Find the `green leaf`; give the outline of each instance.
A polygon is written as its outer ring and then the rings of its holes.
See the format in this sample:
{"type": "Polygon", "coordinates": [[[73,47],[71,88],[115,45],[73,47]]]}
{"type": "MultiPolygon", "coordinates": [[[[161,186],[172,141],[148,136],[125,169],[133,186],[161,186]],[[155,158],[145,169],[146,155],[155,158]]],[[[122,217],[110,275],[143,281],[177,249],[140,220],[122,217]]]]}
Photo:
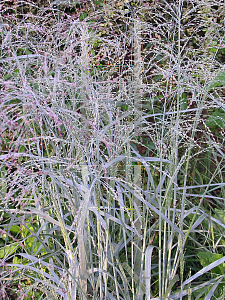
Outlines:
{"type": "Polygon", "coordinates": [[[129,107],[126,105],[121,105],[121,108],[125,110],[126,111],[127,111],[129,107]]]}
{"type": "Polygon", "coordinates": [[[218,109],[213,113],[211,114],[205,123],[207,124],[205,125],[212,129],[218,129],[220,127],[225,128],[225,112],[223,110],[219,109],[218,109]]]}
{"type": "Polygon", "coordinates": [[[17,52],[18,50],[18,55],[16,56],[24,55],[28,55],[33,53],[29,50],[25,48],[18,48],[17,52]]]}
{"type": "Polygon", "coordinates": [[[12,77],[12,75],[10,74],[8,74],[4,76],[3,79],[4,80],[6,80],[12,77]]]}
{"type": "Polygon", "coordinates": [[[22,144],[19,148],[18,152],[21,153],[23,153],[25,150],[25,148],[22,144]]]}
{"type": "Polygon", "coordinates": [[[10,232],[15,233],[16,234],[20,232],[20,226],[16,225],[12,225],[10,228],[10,232]]]}
{"type": "Polygon", "coordinates": [[[153,43],[149,43],[148,45],[147,43],[146,49],[148,49],[152,47],[153,45],[153,43]]]}
{"type": "Polygon", "coordinates": [[[214,217],[217,218],[219,217],[224,223],[225,225],[225,211],[223,210],[215,209],[215,213],[214,217]]]}
{"type": "Polygon", "coordinates": [[[209,86],[209,89],[216,87],[220,87],[225,85],[225,70],[220,70],[222,71],[219,71],[217,75],[213,80],[209,86]]]}
{"type": "Polygon", "coordinates": [[[94,4],[99,6],[103,6],[104,4],[104,2],[102,1],[94,1],[94,4]]]}
{"type": "Polygon", "coordinates": [[[0,257],[1,259],[5,257],[7,255],[12,255],[17,249],[19,244],[18,243],[14,243],[16,244],[5,246],[6,247],[1,247],[0,250],[0,257]]]}
{"type": "Polygon", "coordinates": [[[170,281],[169,286],[168,286],[163,299],[165,300],[169,294],[171,292],[172,288],[179,279],[179,276],[177,275],[175,275],[173,279],[170,281]]]}
{"type": "Polygon", "coordinates": [[[20,264],[21,263],[21,259],[19,259],[16,255],[13,260],[13,264],[20,264]]]}
{"type": "Polygon", "coordinates": [[[79,18],[80,21],[83,21],[88,15],[88,13],[81,13],[80,17],[79,18]]]}
{"type": "Polygon", "coordinates": [[[131,142],[131,146],[135,149],[134,150],[138,152],[137,145],[133,142],[131,142]]]}
{"type": "Polygon", "coordinates": [[[187,108],[187,97],[186,93],[182,93],[181,104],[181,110],[186,110],[187,108]]]}
{"type": "MultiPolygon", "coordinates": [[[[131,277],[133,277],[135,283],[138,284],[139,284],[140,279],[136,273],[135,272],[128,264],[127,262],[124,262],[121,264],[124,269],[130,276],[131,277]]],[[[145,290],[145,286],[143,282],[141,287],[143,292],[145,293],[146,289],[145,290]]]]}
{"type": "Polygon", "coordinates": [[[160,81],[163,77],[163,75],[156,75],[153,80],[155,81],[153,82],[157,82],[160,81]]]}
{"type": "Polygon", "coordinates": [[[155,57],[156,62],[157,61],[158,62],[162,60],[163,58],[163,56],[159,54],[155,57]]]}
{"type": "MultiPolygon", "coordinates": [[[[199,257],[201,265],[204,267],[206,267],[210,264],[214,262],[223,257],[223,254],[212,253],[208,252],[198,252],[197,256],[199,257]]],[[[216,267],[211,270],[213,274],[214,273],[219,275],[223,275],[225,270],[225,268],[224,263],[216,267]]]]}
{"type": "MultiPolygon", "coordinates": [[[[31,234],[29,230],[25,228],[23,228],[21,234],[23,238],[26,238],[24,242],[25,244],[25,249],[29,252],[34,254],[37,251],[41,244],[40,242],[36,240],[34,236],[31,236],[31,234]],[[33,248],[33,252],[32,250],[33,248]]],[[[42,246],[42,249],[37,253],[46,253],[46,251],[42,246]]],[[[34,228],[30,225],[27,227],[32,231],[34,232],[34,228]]]]}

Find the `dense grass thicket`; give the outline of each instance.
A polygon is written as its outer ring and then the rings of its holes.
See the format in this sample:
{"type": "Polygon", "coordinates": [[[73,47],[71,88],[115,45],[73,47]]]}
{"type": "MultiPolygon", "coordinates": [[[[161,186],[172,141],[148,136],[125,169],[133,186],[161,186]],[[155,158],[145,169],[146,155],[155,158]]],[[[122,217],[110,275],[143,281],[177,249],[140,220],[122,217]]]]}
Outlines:
{"type": "Polygon", "coordinates": [[[225,299],[225,106],[225,1],[206,0],[98,1],[17,1],[0,1],[0,201],[0,299],[90,300],[108,300],[225,299]]]}

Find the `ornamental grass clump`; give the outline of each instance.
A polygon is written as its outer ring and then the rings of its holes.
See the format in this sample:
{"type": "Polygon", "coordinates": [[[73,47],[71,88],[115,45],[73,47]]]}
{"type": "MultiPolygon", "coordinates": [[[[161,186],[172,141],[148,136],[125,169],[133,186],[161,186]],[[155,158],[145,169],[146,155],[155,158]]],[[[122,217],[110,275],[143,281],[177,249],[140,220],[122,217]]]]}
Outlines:
{"type": "Polygon", "coordinates": [[[223,1],[160,1],[107,1],[73,2],[55,1],[44,5],[21,1],[11,6],[9,0],[1,4],[0,111],[1,118],[0,179],[1,242],[0,253],[0,294],[2,299],[62,299],[66,300],[85,299],[147,300],[154,299],[224,299],[225,263],[224,249],[225,207],[224,155],[225,114],[224,89],[225,81],[224,58],[225,53],[224,16],[225,9],[223,1]]]}

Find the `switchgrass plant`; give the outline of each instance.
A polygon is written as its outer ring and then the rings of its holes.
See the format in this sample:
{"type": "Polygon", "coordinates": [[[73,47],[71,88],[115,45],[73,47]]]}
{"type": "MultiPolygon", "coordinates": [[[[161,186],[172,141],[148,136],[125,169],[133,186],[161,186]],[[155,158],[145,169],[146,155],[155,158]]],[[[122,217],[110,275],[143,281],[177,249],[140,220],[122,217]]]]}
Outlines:
{"type": "Polygon", "coordinates": [[[1,206],[1,247],[0,251],[1,271],[1,299],[11,299],[12,295],[18,299],[129,299],[224,299],[225,242],[224,173],[224,139],[225,117],[224,92],[225,74],[224,65],[224,1],[158,1],[147,2],[91,1],[84,7],[70,1],[71,13],[63,11],[64,2],[56,1],[42,7],[30,2],[19,1],[10,8],[8,2],[1,3],[1,98],[1,206]]]}

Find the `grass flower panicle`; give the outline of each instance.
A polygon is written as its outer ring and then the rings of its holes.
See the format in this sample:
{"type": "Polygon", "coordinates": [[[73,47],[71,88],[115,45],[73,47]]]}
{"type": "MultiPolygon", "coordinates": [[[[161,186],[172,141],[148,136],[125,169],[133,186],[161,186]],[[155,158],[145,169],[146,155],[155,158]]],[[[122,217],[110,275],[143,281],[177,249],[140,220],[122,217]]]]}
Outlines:
{"type": "Polygon", "coordinates": [[[154,1],[48,1],[37,3],[17,0],[13,5],[8,0],[0,4],[0,37],[1,41],[0,64],[0,198],[0,295],[2,299],[18,299],[105,300],[220,299],[224,296],[225,194],[224,171],[225,149],[225,112],[224,99],[225,73],[224,69],[225,43],[224,25],[225,9],[223,1],[198,0],[154,1]]]}

